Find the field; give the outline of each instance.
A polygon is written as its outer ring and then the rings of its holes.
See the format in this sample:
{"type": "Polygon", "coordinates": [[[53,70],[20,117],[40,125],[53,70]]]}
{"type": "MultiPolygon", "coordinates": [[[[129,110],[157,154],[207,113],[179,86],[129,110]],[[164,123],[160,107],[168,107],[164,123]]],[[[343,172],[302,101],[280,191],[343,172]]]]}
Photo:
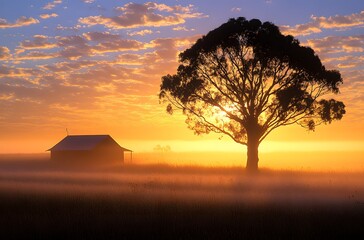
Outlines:
{"type": "Polygon", "coordinates": [[[248,175],[242,168],[234,167],[229,168],[132,164],[108,166],[97,166],[63,165],[51,162],[43,155],[20,156],[4,155],[0,157],[0,232],[4,239],[58,239],[217,239],[330,239],[334,238],[347,239],[364,235],[364,174],[360,172],[318,172],[274,171],[264,168],[258,175],[248,175]]]}

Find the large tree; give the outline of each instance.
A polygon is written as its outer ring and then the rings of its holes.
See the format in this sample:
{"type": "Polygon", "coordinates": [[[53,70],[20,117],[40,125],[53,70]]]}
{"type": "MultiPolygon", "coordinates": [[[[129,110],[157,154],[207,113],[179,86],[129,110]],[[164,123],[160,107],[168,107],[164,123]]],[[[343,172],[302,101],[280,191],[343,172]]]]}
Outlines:
{"type": "Polygon", "coordinates": [[[326,70],[319,58],[311,48],[300,45],[299,41],[290,35],[284,36],[280,31],[278,27],[271,23],[253,19],[249,21],[241,17],[230,20],[201,38],[191,47],[179,55],[180,64],[176,74],[163,76],[159,96],[162,101],[168,102],[167,111],[172,114],[175,109],[180,109],[186,116],[188,127],[198,134],[214,132],[221,133],[229,136],[236,142],[247,146],[247,170],[254,171],[258,170],[258,148],[261,142],[276,128],[293,124],[298,124],[310,130],[314,130],[317,125],[341,119],[345,113],[345,105],[341,102],[333,99],[325,100],[321,96],[337,94],[343,81],[339,72],[335,70],[326,70]]]}

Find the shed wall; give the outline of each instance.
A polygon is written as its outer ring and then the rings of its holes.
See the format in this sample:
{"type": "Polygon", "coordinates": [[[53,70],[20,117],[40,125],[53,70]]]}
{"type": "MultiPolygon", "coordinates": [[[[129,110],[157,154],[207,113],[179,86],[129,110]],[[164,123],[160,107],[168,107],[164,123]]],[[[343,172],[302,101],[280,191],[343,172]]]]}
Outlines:
{"type": "Polygon", "coordinates": [[[61,161],[74,162],[74,161],[81,162],[120,162],[124,163],[124,152],[120,150],[114,150],[104,151],[97,149],[93,150],[87,151],[51,151],[51,160],[57,161],[61,161]]]}

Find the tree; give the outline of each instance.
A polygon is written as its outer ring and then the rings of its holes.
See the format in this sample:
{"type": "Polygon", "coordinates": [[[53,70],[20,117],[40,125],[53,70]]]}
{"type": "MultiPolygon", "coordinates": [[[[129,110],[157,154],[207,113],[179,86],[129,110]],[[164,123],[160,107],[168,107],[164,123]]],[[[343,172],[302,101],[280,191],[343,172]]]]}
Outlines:
{"type": "Polygon", "coordinates": [[[178,55],[180,63],[176,74],[163,76],[160,91],[159,97],[162,102],[168,102],[167,112],[172,114],[175,109],[180,109],[186,116],[186,124],[197,134],[215,132],[227,135],[236,142],[247,146],[247,159],[246,170],[251,171],[258,171],[258,149],[261,142],[276,128],[293,124],[298,124],[305,128],[313,131],[317,125],[341,119],[345,113],[345,105],[341,102],[333,99],[325,100],[321,96],[339,94],[339,87],[343,82],[341,75],[338,70],[326,70],[319,58],[311,48],[300,45],[299,41],[290,35],[286,36],[280,33],[279,28],[270,22],[262,22],[257,19],[247,20],[241,17],[236,19],[231,19],[201,38],[191,47],[178,55]]]}

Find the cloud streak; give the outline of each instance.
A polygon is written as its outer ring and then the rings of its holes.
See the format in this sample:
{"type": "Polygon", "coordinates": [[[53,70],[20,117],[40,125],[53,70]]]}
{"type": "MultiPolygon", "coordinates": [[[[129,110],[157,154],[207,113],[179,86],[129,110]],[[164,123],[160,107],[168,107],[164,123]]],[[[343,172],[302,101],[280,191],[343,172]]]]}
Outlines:
{"type": "Polygon", "coordinates": [[[10,56],[10,52],[9,48],[8,48],[4,46],[0,46],[0,60],[4,60],[9,59],[11,55],[10,56]]]}
{"type": "Polygon", "coordinates": [[[348,15],[338,15],[327,17],[323,17],[311,16],[311,22],[303,24],[299,24],[292,27],[287,25],[281,26],[280,29],[286,34],[290,34],[294,36],[304,36],[309,35],[315,33],[321,33],[323,29],[339,29],[357,27],[364,27],[364,10],[359,13],[355,13],[348,15]]]}
{"type": "Polygon", "coordinates": [[[43,19],[53,18],[58,17],[58,14],[54,13],[50,13],[52,14],[41,14],[39,17],[43,19]]]}
{"type": "Polygon", "coordinates": [[[102,25],[110,29],[124,29],[142,27],[152,27],[171,26],[185,23],[186,19],[193,18],[199,18],[207,16],[194,10],[192,4],[184,7],[179,5],[175,6],[169,6],[165,4],[159,4],[151,2],[148,2],[143,4],[135,3],[128,3],[121,7],[116,8],[120,13],[120,15],[109,17],[100,15],[98,16],[92,16],[80,18],[79,22],[88,26],[102,25]]]}
{"type": "Polygon", "coordinates": [[[27,49],[25,50],[32,49],[48,49],[55,48],[57,45],[54,43],[49,42],[50,37],[43,35],[34,35],[33,38],[33,40],[25,40],[22,42],[21,42],[19,47],[22,49],[27,49]]]}
{"type": "Polygon", "coordinates": [[[48,10],[54,9],[56,6],[62,3],[62,0],[55,0],[52,2],[50,2],[46,4],[43,8],[43,9],[48,10]]]}
{"type": "Polygon", "coordinates": [[[33,24],[38,24],[39,22],[40,21],[32,17],[27,17],[23,16],[19,18],[13,23],[9,23],[6,19],[0,18],[0,29],[11,28],[15,28],[32,25],[33,24]]]}
{"type": "Polygon", "coordinates": [[[318,52],[322,54],[343,53],[352,53],[356,52],[360,53],[364,52],[364,35],[356,35],[352,36],[330,36],[322,38],[316,39],[310,39],[307,41],[308,45],[309,45],[318,52]]]}
{"type": "MultiPolygon", "coordinates": [[[[82,57],[89,58],[96,55],[101,55],[105,53],[128,51],[135,51],[147,48],[148,46],[144,43],[135,40],[122,38],[117,34],[112,34],[108,32],[87,32],[80,35],[71,35],[62,37],[62,36],[51,37],[43,35],[34,35],[33,39],[20,42],[16,52],[18,56],[12,60],[23,60],[59,58],[64,58],[72,60],[76,60],[82,57]],[[18,55],[30,50],[38,50],[21,56],[18,55]],[[56,49],[52,53],[47,50],[56,49]],[[39,50],[47,51],[41,53],[39,50]]],[[[3,59],[6,55],[6,49],[2,49],[3,59]]]]}
{"type": "Polygon", "coordinates": [[[149,29],[143,29],[145,30],[136,31],[128,33],[126,33],[130,36],[143,36],[151,34],[153,34],[153,31],[149,29]]]}

